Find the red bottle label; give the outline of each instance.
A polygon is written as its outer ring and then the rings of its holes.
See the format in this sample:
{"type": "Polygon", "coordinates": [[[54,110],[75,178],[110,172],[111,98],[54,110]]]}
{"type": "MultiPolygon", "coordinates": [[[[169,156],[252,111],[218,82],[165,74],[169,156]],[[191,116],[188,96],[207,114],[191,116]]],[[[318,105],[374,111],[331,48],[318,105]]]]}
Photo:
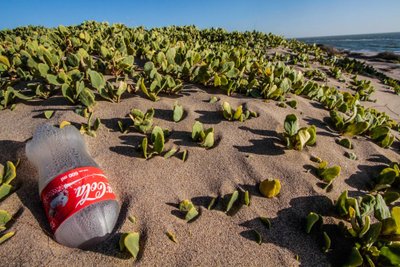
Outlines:
{"type": "Polygon", "coordinates": [[[100,169],[93,167],[80,167],[66,172],[56,177],[42,190],[41,197],[50,226],[54,233],[61,223],[74,214],[87,206],[106,200],[115,200],[116,198],[106,177],[100,169]]]}

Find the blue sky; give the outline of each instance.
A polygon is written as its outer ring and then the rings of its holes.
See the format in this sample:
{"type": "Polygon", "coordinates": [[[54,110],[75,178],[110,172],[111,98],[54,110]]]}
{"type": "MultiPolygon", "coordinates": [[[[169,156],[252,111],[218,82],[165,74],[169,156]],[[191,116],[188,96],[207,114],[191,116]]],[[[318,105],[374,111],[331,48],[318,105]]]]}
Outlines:
{"type": "Polygon", "coordinates": [[[148,28],[172,25],[195,25],[200,28],[217,27],[222,27],[228,30],[256,30],[278,34],[289,37],[325,36],[363,33],[400,32],[400,0],[266,0],[198,0],[194,1],[186,0],[167,0],[163,1],[147,0],[116,1],[72,0],[57,1],[41,0],[22,1],[14,0],[1,0],[0,29],[29,25],[40,25],[51,27],[61,25],[75,25],[87,20],[107,21],[111,23],[120,22],[130,26],[144,26],[148,28]]]}

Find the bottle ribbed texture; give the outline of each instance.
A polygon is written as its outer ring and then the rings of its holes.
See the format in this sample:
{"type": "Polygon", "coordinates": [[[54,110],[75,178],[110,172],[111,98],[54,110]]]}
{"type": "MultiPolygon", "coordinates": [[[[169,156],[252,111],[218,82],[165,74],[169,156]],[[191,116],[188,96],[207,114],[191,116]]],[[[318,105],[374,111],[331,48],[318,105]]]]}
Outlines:
{"type": "MultiPolygon", "coordinates": [[[[68,171],[76,168],[90,166],[99,167],[89,154],[83,138],[79,131],[73,126],[67,126],[62,129],[57,128],[47,124],[38,127],[35,132],[32,140],[27,143],[26,148],[26,154],[29,160],[34,164],[38,171],[39,177],[39,195],[49,182],[57,176],[68,171]]],[[[105,239],[112,231],[116,223],[119,212],[119,204],[114,199],[93,204],[81,210],[65,220],[57,229],[54,235],[56,240],[62,244],[71,247],[87,247],[95,244],[105,239]]]]}

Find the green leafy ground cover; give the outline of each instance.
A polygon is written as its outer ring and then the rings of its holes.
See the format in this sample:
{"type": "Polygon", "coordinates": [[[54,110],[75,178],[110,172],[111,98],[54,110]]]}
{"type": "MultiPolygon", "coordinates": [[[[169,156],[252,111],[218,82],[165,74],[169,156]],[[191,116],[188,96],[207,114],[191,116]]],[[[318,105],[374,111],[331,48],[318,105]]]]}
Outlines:
{"type": "MultiPolygon", "coordinates": [[[[316,46],[260,32],[227,32],[221,29],[210,29],[200,30],[194,27],[172,27],[151,29],[129,28],[120,24],[109,25],[105,23],[86,22],[77,26],[51,28],[29,27],[0,31],[0,108],[14,110],[19,103],[36,103],[59,95],[76,108],[76,112],[86,118],[87,122],[80,125],[81,132],[94,137],[101,124],[101,118],[94,119],[97,101],[116,103],[137,94],[152,101],[181,94],[185,89],[185,85],[193,84],[210,88],[210,93],[224,92],[227,96],[246,97],[275,101],[296,109],[297,102],[289,97],[296,95],[320,103],[322,108],[330,111],[330,125],[342,138],[338,143],[348,149],[353,148],[351,138],[363,135],[380,147],[390,149],[396,140],[395,133],[399,128],[399,124],[383,112],[364,106],[364,101],[370,101],[375,89],[368,80],[358,80],[357,74],[375,77],[392,89],[394,97],[400,93],[399,81],[389,78],[364,63],[344,57],[331,56],[316,46]],[[324,84],[328,76],[342,83],[344,75],[354,75],[347,91],[324,84]],[[276,48],[285,48],[293,53],[270,55],[265,51],[276,48]],[[311,68],[316,63],[325,66],[329,71],[311,68]],[[303,74],[297,67],[308,69],[303,74]]],[[[400,195],[399,165],[395,161],[370,180],[372,186],[359,197],[349,197],[346,191],[341,194],[335,205],[339,220],[337,233],[352,244],[344,263],[348,266],[395,266],[400,264],[399,243],[400,225],[399,210],[396,206],[400,195]]],[[[187,158],[187,150],[180,151],[179,147],[166,148],[167,138],[172,132],[152,123],[155,112],[150,103],[146,112],[133,108],[129,111],[130,122],[118,117],[118,128],[122,135],[134,130],[144,135],[139,148],[145,160],[159,154],[168,159],[181,152],[180,157],[184,162],[187,158]]],[[[301,152],[316,144],[318,135],[315,125],[300,128],[296,115],[290,113],[282,124],[282,145],[301,152]]],[[[234,108],[226,101],[219,105],[217,97],[211,96],[209,103],[221,106],[220,118],[235,123],[244,123],[249,119],[264,115],[247,109],[240,105],[234,108]]],[[[223,204],[225,213],[229,215],[243,205],[250,206],[252,195],[239,187],[232,194],[211,199],[207,210],[212,210],[220,200],[223,204]]],[[[217,144],[216,135],[217,127],[206,128],[200,121],[192,121],[192,131],[185,133],[196,143],[205,148],[214,148],[217,144]]],[[[324,241],[322,248],[324,253],[331,253],[335,246],[323,223],[323,216],[313,212],[305,220],[306,232],[320,235],[324,241]]],[[[328,161],[321,161],[316,169],[316,175],[325,183],[324,188],[328,188],[340,176],[341,166],[329,166],[328,161]]],[[[122,251],[128,251],[136,260],[140,249],[140,233],[129,232],[122,234],[119,244],[122,251]]],[[[276,197],[280,192],[288,189],[281,185],[279,179],[266,179],[258,185],[260,193],[267,198],[276,197]]],[[[180,201],[179,209],[186,221],[199,220],[202,214],[188,198],[180,201]]],[[[177,102],[171,109],[171,121],[178,123],[185,119],[185,107],[177,102]]],[[[7,164],[0,186],[8,189],[11,168],[7,164]]],[[[262,244],[262,237],[258,230],[251,229],[256,243],[262,244]]],[[[167,237],[175,243],[179,242],[174,232],[166,230],[167,237]]],[[[10,219],[9,214],[2,210],[2,228],[10,219]]],[[[276,227],[265,217],[259,218],[267,228],[276,227]]],[[[55,110],[47,110],[43,113],[45,118],[50,119],[55,115],[55,110]]],[[[1,243],[12,235],[8,232],[0,237],[1,243]]],[[[349,158],[356,159],[354,152],[349,158]]]]}

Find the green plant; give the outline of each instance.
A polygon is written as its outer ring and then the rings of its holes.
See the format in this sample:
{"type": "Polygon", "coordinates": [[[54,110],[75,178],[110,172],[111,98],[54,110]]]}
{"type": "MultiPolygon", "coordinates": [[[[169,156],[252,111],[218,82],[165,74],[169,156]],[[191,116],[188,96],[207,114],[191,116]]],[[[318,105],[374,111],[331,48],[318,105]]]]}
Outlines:
{"type": "Polygon", "coordinates": [[[86,124],[82,124],[80,130],[80,131],[82,134],[86,134],[92,137],[96,137],[96,132],[99,128],[101,124],[101,122],[99,118],[96,118],[94,122],[92,122],[93,114],[93,112],[92,111],[89,115],[88,119],[86,124]]]}
{"type": "MultiPolygon", "coordinates": [[[[339,69],[350,72],[371,75],[397,90],[399,86],[399,82],[384,75],[364,63],[344,57],[330,56],[321,48],[270,34],[264,34],[259,32],[229,33],[221,29],[209,29],[199,30],[194,27],[172,27],[147,30],[140,28],[129,28],[122,25],[112,26],[102,23],[86,22],[78,26],[60,27],[52,29],[33,27],[4,31],[0,35],[0,74],[2,78],[0,86],[0,100],[2,107],[14,108],[19,98],[29,101],[32,99],[47,98],[53,95],[61,95],[73,104],[81,104],[92,110],[96,103],[95,98],[100,96],[111,101],[118,102],[125,91],[132,92],[131,86],[126,83],[130,79],[136,82],[136,89],[141,89],[147,97],[155,101],[159,99],[160,93],[175,94],[183,87],[183,82],[221,88],[229,95],[238,93],[257,98],[273,99],[283,103],[289,93],[303,96],[319,102],[332,111],[336,109],[345,113],[354,108],[358,100],[363,100],[368,92],[364,89],[353,95],[346,92],[340,92],[335,88],[319,84],[311,80],[305,81],[304,76],[316,80],[322,72],[317,69],[312,69],[304,74],[287,64],[299,64],[307,66],[316,61],[331,67],[333,73],[337,73],[339,69]],[[285,49],[291,49],[294,53],[286,54],[275,53],[266,56],[264,51],[282,44],[285,49]],[[145,63],[143,67],[135,65],[135,59],[145,63]],[[29,83],[22,89],[17,89],[21,83],[29,83]],[[44,40],[36,36],[47,36],[44,40]],[[114,78],[117,83],[110,83],[114,78]]],[[[289,101],[288,105],[295,104],[289,101]]]]}
{"type": "Polygon", "coordinates": [[[124,123],[125,122],[118,120],[120,121],[117,121],[118,128],[121,133],[126,134],[128,132],[128,128],[129,126],[124,123]]]}
{"type": "Polygon", "coordinates": [[[179,150],[179,148],[176,148],[174,145],[169,151],[165,153],[164,158],[167,159],[171,157],[176,154],[179,150]]]}
{"type": "Polygon", "coordinates": [[[370,130],[369,134],[370,138],[380,146],[384,148],[386,148],[390,147],[393,143],[395,138],[391,131],[390,127],[389,127],[385,125],[381,125],[375,127],[370,130]]]}
{"type": "MultiPolygon", "coordinates": [[[[136,259],[140,249],[140,233],[136,232],[125,232],[127,233],[122,233],[119,240],[119,247],[121,252],[125,251],[129,252],[134,259],[136,259]]],[[[135,224],[136,222],[136,218],[131,216],[127,217],[131,223],[135,224]]]]}
{"type": "Polygon", "coordinates": [[[276,104],[278,107],[285,108],[287,107],[287,104],[283,102],[279,102],[276,104]]]}
{"type": "Polygon", "coordinates": [[[91,109],[96,105],[94,93],[88,88],[86,87],[84,82],[82,81],[72,81],[68,83],[63,83],[61,86],[61,91],[63,96],[72,103],[74,104],[78,101],[85,106],[90,109],[91,109]]]}
{"type": "Polygon", "coordinates": [[[43,111],[45,112],[43,113],[46,119],[50,119],[53,115],[54,114],[54,110],[45,110],[47,111],[43,111]]]}
{"type": "MultiPolygon", "coordinates": [[[[322,216],[314,212],[310,212],[306,218],[306,233],[309,234],[311,233],[312,229],[317,228],[314,226],[317,226],[320,232],[323,224],[323,220],[322,216]]],[[[331,239],[328,234],[324,231],[322,232],[322,236],[324,240],[324,244],[323,249],[322,247],[324,253],[328,253],[331,249],[331,239]]]]}
{"type": "Polygon", "coordinates": [[[178,241],[174,232],[169,231],[165,231],[167,232],[165,233],[170,240],[175,243],[178,243],[178,241]]]}
{"type": "Polygon", "coordinates": [[[123,233],[120,238],[119,244],[121,252],[125,250],[129,252],[134,259],[136,259],[140,248],[139,245],[140,238],[140,234],[137,232],[135,232],[131,233],[123,233]]]}
{"type": "Polygon", "coordinates": [[[240,191],[236,190],[230,195],[225,211],[225,213],[228,213],[232,208],[235,203],[239,198],[239,192],[240,191]]]}
{"type": "Polygon", "coordinates": [[[284,125],[285,132],[283,134],[283,138],[287,147],[291,149],[302,150],[306,146],[313,146],[316,142],[316,127],[314,126],[299,128],[299,124],[296,115],[291,114],[286,116],[285,120],[284,125]]]}
{"type": "Polygon", "coordinates": [[[193,124],[192,131],[192,139],[197,142],[199,142],[202,147],[210,148],[214,146],[214,128],[210,128],[206,129],[203,128],[203,124],[197,121],[193,124]]]}
{"type": "Polygon", "coordinates": [[[342,78],[342,74],[341,69],[336,66],[335,66],[331,68],[330,67],[329,74],[329,75],[336,79],[340,81],[345,81],[342,78]]]}
{"type": "Polygon", "coordinates": [[[344,155],[348,158],[352,160],[357,160],[358,158],[356,154],[352,152],[348,152],[346,151],[344,155]]]}
{"type": "Polygon", "coordinates": [[[364,263],[368,263],[371,266],[377,266],[398,264],[399,256],[396,243],[391,240],[398,238],[400,234],[400,207],[393,207],[391,211],[383,198],[380,194],[375,195],[366,194],[357,198],[348,197],[347,191],[344,191],[337,200],[335,205],[338,214],[351,222],[351,227],[346,229],[348,235],[354,244],[353,248],[348,257],[348,262],[352,263],[356,262],[359,266],[364,263]],[[376,218],[373,221],[372,217],[376,218]]]}
{"type": "Polygon", "coordinates": [[[387,77],[382,77],[381,81],[383,81],[383,83],[393,88],[394,92],[398,95],[400,95],[400,82],[397,80],[387,77]]]}
{"type": "Polygon", "coordinates": [[[349,149],[353,149],[353,146],[351,140],[347,138],[342,138],[344,139],[340,139],[338,142],[338,144],[339,144],[344,147],[349,149]]]}
{"type": "MultiPolygon", "coordinates": [[[[105,46],[100,46],[100,53],[101,57],[98,60],[98,65],[105,69],[105,74],[110,74],[114,76],[122,76],[123,74],[128,75],[133,75],[135,67],[134,62],[134,55],[126,55],[120,50],[115,50],[110,47],[111,49],[105,46]]],[[[128,54],[133,53],[133,48],[128,44],[124,44],[127,50],[129,49],[131,51],[126,51],[128,54]]]]}
{"type": "MultiPolygon", "coordinates": [[[[240,73],[240,72],[235,66],[235,62],[231,61],[223,63],[221,68],[216,71],[215,71],[213,84],[215,87],[224,86],[228,85],[229,81],[228,79],[237,77],[240,73]]],[[[213,63],[216,65],[218,64],[218,68],[219,67],[221,66],[218,61],[218,63],[213,63]]]]}
{"type": "Polygon", "coordinates": [[[269,229],[271,228],[271,221],[266,217],[264,217],[260,216],[259,219],[266,228],[269,229]]]}
{"type": "Polygon", "coordinates": [[[147,133],[152,127],[153,123],[153,119],[155,112],[153,108],[149,108],[144,114],[141,110],[137,109],[132,109],[129,115],[134,124],[134,127],[138,130],[143,133],[147,133]]]}
{"type": "Polygon", "coordinates": [[[318,69],[312,69],[310,70],[306,70],[304,74],[304,76],[312,80],[321,81],[327,81],[327,77],[325,73],[322,71],[318,69]]]}
{"type": "Polygon", "coordinates": [[[395,162],[392,162],[389,166],[382,169],[377,177],[374,178],[375,184],[376,182],[374,190],[386,190],[390,188],[398,191],[399,193],[400,187],[400,170],[399,163],[395,162]]]}
{"type": "Polygon", "coordinates": [[[140,146],[142,150],[144,158],[147,159],[151,158],[154,155],[161,155],[164,150],[165,144],[165,135],[169,133],[168,132],[167,130],[163,130],[160,126],[155,126],[152,131],[150,138],[146,137],[143,138],[140,146]]]}
{"type": "Polygon", "coordinates": [[[266,179],[259,184],[259,190],[262,194],[264,196],[268,198],[271,198],[276,196],[280,193],[281,185],[280,181],[277,179],[271,179],[273,180],[266,179]]]}
{"type": "Polygon", "coordinates": [[[63,121],[59,124],[59,128],[61,129],[69,125],[70,125],[72,124],[68,121],[63,121]]]}
{"type": "Polygon", "coordinates": [[[106,84],[106,82],[103,75],[100,73],[96,71],[88,69],[87,73],[90,78],[90,80],[92,87],[98,90],[100,94],[102,94],[101,92],[104,88],[106,84]]]}
{"type": "Polygon", "coordinates": [[[294,100],[286,101],[286,103],[287,105],[294,109],[297,109],[297,101],[293,99],[294,100]]]}
{"type": "Polygon", "coordinates": [[[341,133],[349,136],[360,135],[367,131],[370,126],[369,122],[362,119],[361,116],[357,116],[357,108],[355,108],[352,115],[346,119],[346,117],[338,112],[334,110],[330,111],[330,117],[336,130],[340,131],[341,133]]]}
{"type": "Polygon", "coordinates": [[[313,228],[315,224],[318,224],[320,227],[322,223],[322,216],[314,212],[310,212],[307,216],[306,221],[306,229],[305,229],[307,234],[309,234],[313,228]]]}
{"type": "MultiPolygon", "coordinates": [[[[5,167],[0,163],[0,201],[5,199],[9,195],[13,192],[14,188],[10,183],[16,178],[16,167],[11,161],[7,161],[5,167]]],[[[11,215],[5,210],[0,210],[0,233],[4,232],[7,228],[7,223],[15,218],[11,215]]],[[[13,236],[14,236],[15,232],[14,231],[10,231],[0,235],[0,245],[6,241],[13,236]]]]}
{"type": "Polygon", "coordinates": [[[0,71],[4,72],[4,71],[8,70],[11,66],[9,61],[7,57],[2,55],[0,55],[0,71]]]}
{"type": "Polygon", "coordinates": [[[359,80],[357,79],[357,75],[356,75],[352,77],[351,86],[352,84],[351,89],[355,90],[359,96],[360,100],[365,101],[370,101],[370,98],[373,92],[375,92],[375,88],[371,85],[371,81],[367,80],[359,80]]]}
{"type": "Polygon", "coordinates": [[[7,161],[5,166],[4,167],[1,163],[0,166],[0,200],[1,200],[8,196],[13,190],[13,186],[9,183],[16,178],[16,167],[11,161],[7,161]]]}
{"type": "Polygon", "coordinates": [[[260,245],[262,244],[262,237],[261,235],[257,230],[253,229],[251,230],[255,238],[255,240],[259,246],[260,245]]]}
{"type": "Polygon", "coordinates": [[[4,243],[6,241],[15,235],[15,232],[13,231],[9,231],[11,232],[8,232],[4,234],[0,237],[0,244],[4,243]]]}
{"type": "Polygon", "coordinates": [[[335,178],[336,178],[340,175],[341,169],[341,167],[336,165],[331,167],[328,167],[328,162],[326,161],[322,161],[318,166],[317,170],[317,174],[319,178],[323,180],[326,184],[324,187],[324,189],[328,188],[331,185],[335,178]]]}
{"type": "Polygon", "coordinates": [[[391,127],[395,127],[395,123],[393,122],[384,114],[377,113],[375,110],[365,109],[359,106],[360,107],[354,107],[353,113],[349,116],[347,116],[334,110],[330,111],[330,118],[333,125],[336,130],[345,135],[351,136],[358,135],[366,134],[379,145],[384,148],[387,148],[392,145],[394,141],[394,137],[391,131],[391,127]]]}
{"type": "Polygon", "coordinates": [[[252,117],[257,117],[258,115],[256,112],[248,110],[243,111],[243,109],[242,105],[238,106],[239,107],[235,110],[232,108],[228,102],[223,102],[222,107],[222,111],[224,118],[230,121],[235,120],[241,121],[242,122],[252,117]]]}
{"type": "Polygon", "coordinates": [[[187,159],[188,155],[188,150],[183,150],[181,154],[181,158],[184,163],[187,159]]]}
{"type": "Polygon", "coordinates": [[[11,109],[12,109],[16,106],[13,106],[16,99],[25,100],[29,100],[33,98],[25,95],[19,91],[10,86],[8,86],[4,89],[0,87],[0,107],[1,109],[5,109],[9,106],[11,105],[11,109]]]}
{"type": "Polygon", "coordinates": [[[207,210],[212,210],[216,205],[218,201],[219,197],[220,196],[216,197],[211,198],[211,199],[207,207],[207,210]]]}
{"type": "Polygon", "coordinates": [[[144,70],[145,78],[141,77],[137,82],[138,88],[140,88],[145,95],[153,101],[158,101],[159,99],[158,95],[161,91],[169,94],[173,93],[174,94],[178,93],[183,87],[182,81],[178,79],[175,79],[171,76],[169,74],[165,75],[159,73],[153,62],[147,62],[144,66],[144,70]]]}
{"type": "MultiPolygon", "coordinates": [[[[343,221],[339,221],[335,235],[339,238],[345,238],[343,242],[348,244],[350,248],[346,255],[343,255],[343,266],[396,266],[399,262],[399,257],[397,241],[400,235],[400,208],[395,206],[390,210],[384,197],[380,194],[375,195],[364,193],[357,197],[349,197],[347,191],[343,191],[335,203],[334,207],[336,212],[335,217],[339,216],[343,221]]],[[[329,228],[323,224],[323,220],[322,216],[314,212],[310,212],[306,219],[306,232],[309,233],[316,228],[323,238],[325,244],[323,250],[325,253],[338,248],[339,243],[331,247],[331,239],[324,230],[329,228]]],[[[331,230],[333,225],[328,225],[331,230]]]]}
{"type": "Polygon", "coordinates": [[[189,222],[190,221],[197,217],[199,214],[199,213],[196,208],[190,200],[184,200],[180,202],[179,206],[179,210],[186,213],[185,216],[185,220],[189,222]]]}
{"type": "Polygon", "coordinates": [[[128,87],[128,84],[124,81],[119,81],[117,86],[115,86],[110,82],[105,80],[105,79],[101,73],[89,69],[87,72],[90,78],[90,81],[93,87],[97,90],[101,97],[108,100],[112,102],[120,102],[120,99],[123,93],[127,91],[128,87]]]}
{"type": "Polygon", "coordinates": [[[173,109],[173,120],[174,122],[178,122],[182,120],[184,114],[184,110],[182,106],[177,102],[175,102],[173,109]]]}
{"type": "Polygon", "coordinates": [[[250,206],[251,200],[250,194],[249,191],[247,191],[247,190],[243,192],[243,204],[247,206],[250,206]]]}
{"type": "Polygon", "coordinates": [[[213,104],[219,101],[219,98],[218,98],[214,96],[213,96],[209,99],[209,103],[212,104],[213,104]]]}

